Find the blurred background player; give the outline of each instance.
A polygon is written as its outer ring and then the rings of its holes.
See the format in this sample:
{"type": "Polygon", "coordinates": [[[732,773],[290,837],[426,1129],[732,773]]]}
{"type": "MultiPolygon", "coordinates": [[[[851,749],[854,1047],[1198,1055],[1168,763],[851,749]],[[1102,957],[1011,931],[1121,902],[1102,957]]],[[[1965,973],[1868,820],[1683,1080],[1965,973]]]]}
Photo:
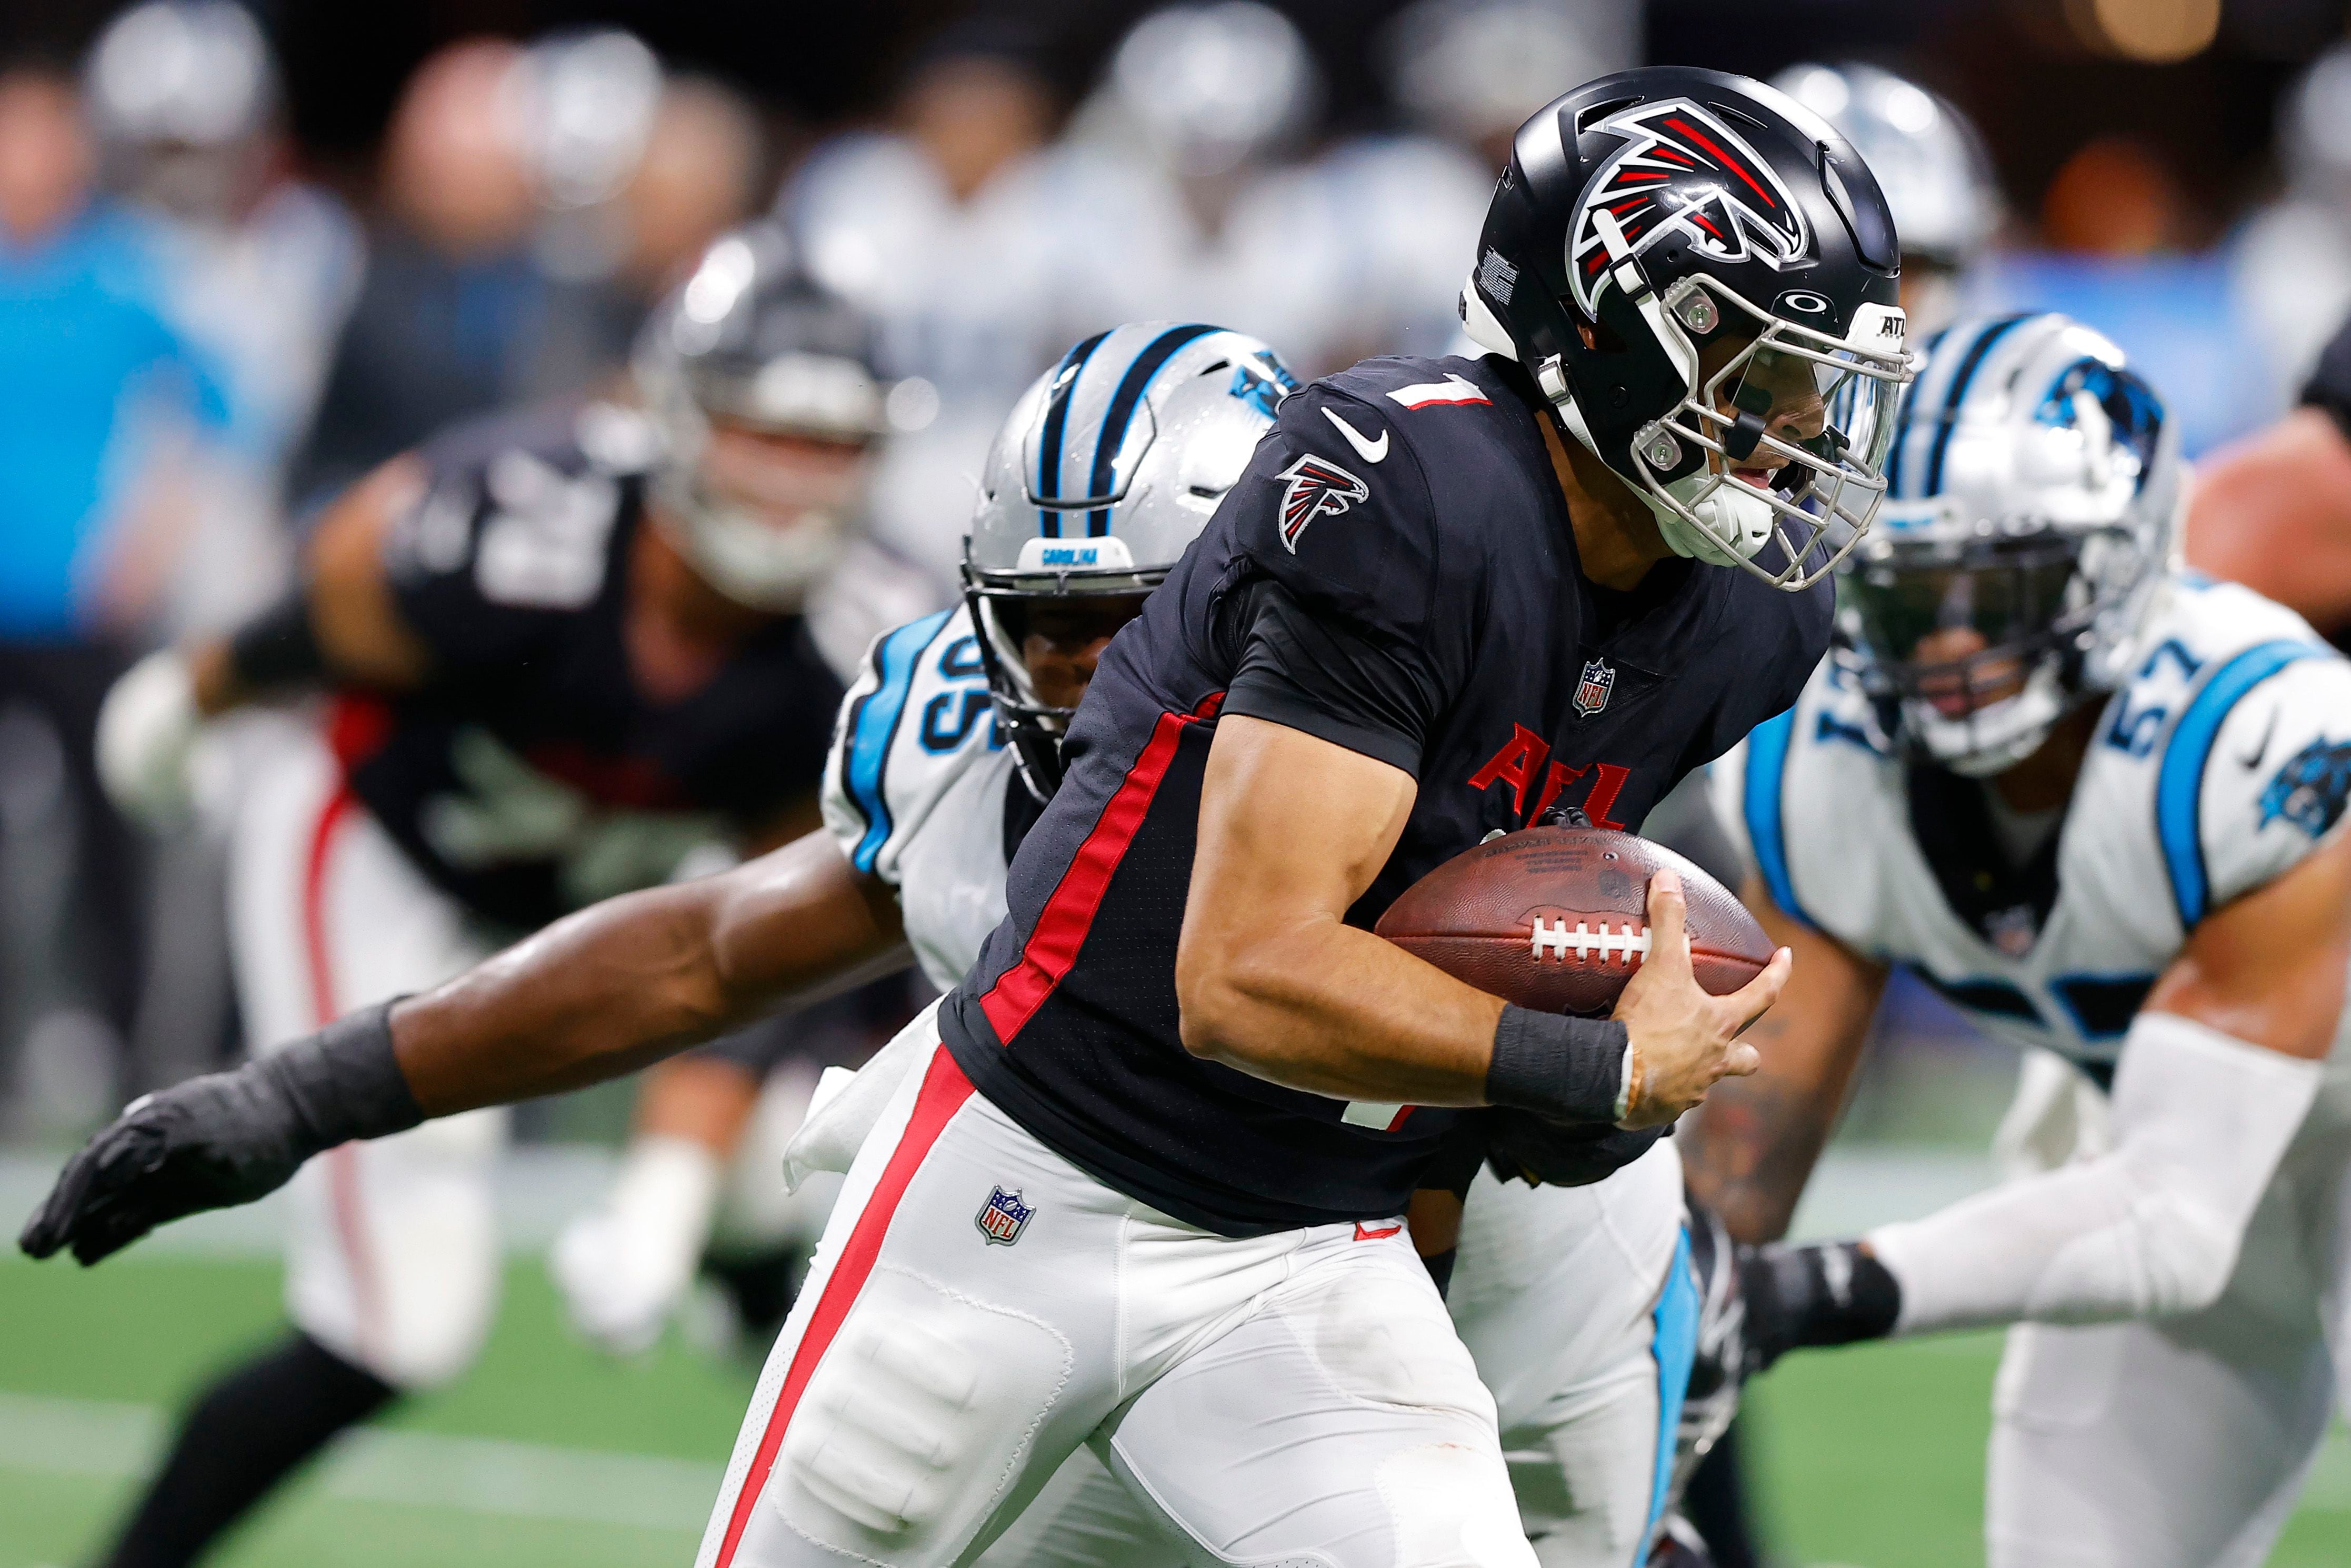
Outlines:
{"type": "MultiPolygon", "coordinates": [[[[83,81],[104,183],[152,225],[171,319],[218,366],[232,419],[224,438],[179,456],[172,485],[184,518],[142,550],[141,574],[154,585],[137,635],[146,644],[227,630],[283,590],[291,553],[283,492],[287,464],[313,418],[329,353],[356,289],[362,252],[358,227],[340,201],[295,174],[283,123],[275,53],[249,12],[225,0],[158,0],[125,10],[99,37],[84,64],[83,81]]],[[[225,895],[225,811],[204,812],[156,841],[144,978],[130,1045],[130,1089],[154,1088],[217,1064],[232,1028],[227,938],[217,915],[225,895]]]]}
{"type": "Polygon", "coordinates": [[[2001,201],[1978,131],[1957,108],[1920,85],[1880,68],[1862,63],[1797,65],[1773,78],[1773,84],[1828,120],[1850,140],[1876,174],[1894,214],[1902,249],[1902,302],[1917,341],[1923,342],[1964,308],[1973,272],[2001,224],[2001,201]]]}
{"type": "MultiPolygon", "coordinates": [[[[849,922],[865,904],[893,901],[908,961],[939,991],[954,985],[976,956],[980,939],[1003,916],[1005,868],[1016,843],[1059,781],[1061,734],[1110,636],[1139,608],[1238,475],[1274,407],[1298,383],[1264,342],[1234,332],[1136,323],[1085,342],[1028,391],[993,444],[967,542],[965,605],[908,623],[874,641],[851,689],[827,768],[826,822],[841,862],[837,878],[863,887],[843,908],[815,907],[764,929],[765,945],[783,954],[849,922]],[[1101,533],[1063,548],[1039,519],[1082,516],[1075,507],[1036,493],[1040,434],[1055,412],[1060,437],[1072,454],[1092,455],[1126,369],[1161,340],[1177,344],[1144,392],[1144,437],[1118,455],[1101,533]]],[[[705,1244],[720,1230],[729,1165],[758,1149],[751,1176],[821,1228],[821,1203],[838,1180],[816,1172],[785,1200],[778,1180],[781,1138],[796,1131],[812,1084],[789,1081],[762,1100],[756,1074],[696,1053],[648,1073],[636,1131],[619,1177],[600,1207],[565,1234],[555,1262],[576,1323],[617,1351],[649,1345],[690,1284],[705,1244]]]]}
{"type": "Polygon", "coordinates": [[[1221,320],[1292,345],[1309,376],[1340,366],[1329,256],[1373,220],[1371,213],[1335,214],[1320,205],[1301,155],[1324,89],[1318,68],[1296,26],[1279,11],[1251,0],[1216,0],[1155,9],[1120,39],[1093,89],[1073,115],[1069,139],[1049,165],[1072,198],[1112,204],[1126,214],[1123,235],[1132,299],[1166,315],[1221,320]]]}
{"type": "Polygon", "coordinates": [[[526,391],[529,327],[538,315],[541,285],[528,247],[538,210],[513,84],[522,52],[510,42],[477,39],[449,46],[423,63],[404,88],[385,134],[379,173],[380,208],[368,228],[364,271],[354,303],[335,349],[316,420],[290,476],[291,497],[298,508],[312,506],[453,421],[509,402],[526,391]]]}
{"type": "Polygon", "coordinates": [[[1760,870],[1748,895],[1771,933],[1800,954],[1784,1009],[1757,1025],[1766,1068],[1707,1107],[1692,1143],[1693,1183],[1751,1235],[1782,1228],[1846,1086],[1890,967],[1912,968],[1995,1034],[2064,1055],[2082,1089],[2011,1113],[2010,1140],[2042,1173],[1854,1243],[1772,1253],[1741,1280],[1763,1360],[1796,1344],[2012,1322],[1988,1468],[1986,1533],[1991,1564],[2251,1565],[2266,1558],[2328,1419],[2351,1329],[2342,1317],[2351,1092],[2338,1053],[2351,953],[2351,841],[2336,830],[2351,791],[2351,670],[2287,610],[2173,566],[2183,471],[2163,404],[2106,341],[2062,316],[1966,320],[1930,355],[1907,403],[1886,533],[1856,552],[1843,588],[1851,656],[1825,662],[1794,711],[1759,728],[1717,774],[1760,870]]]}
{"type": "Polygon", "coordinates": [[[717,237],[757,208],[766,171],[761,129],[740,95],[711,78],[670,73],[640,38],[619,29],[562,31],[535,41],[517,62],[512,91],[542,214],[531,249],[549,292],[533,328],[525,386],[532,394],[560,394],[617,377],[647,316],[717,237]]]}
{"type": "Polygon", "coordinates": [[[2340,648],[2351,635],[2351,320],[2344,321],[2324,349],[2301,389],[2297,406],[2268,428],[2220,450],[2200,466],[2186,521],[2185,550],[2190,564],[2228,580],[2243,583],[2298,612],[2340,648]]]}
{"type": "MultiPolygon", "coordinates": [[[[174,805],[198,723],[251,701],[319,687],[334,695],[322,732],[272,761],[245,790],[235,841],[231,918],[248,1038],[265,1052],[353,1005],[432,985],[579,904],[672,876],[701,845],[766,847],[814,826],[820,761],[841,688],[806,619],[854,527],[884,396],[864,318],[805,278],[780,233],[755,228],[723,238],[653,329],[641,365],[642,410],[579,402],[460,427],[378,470],[332,506],[309,541],[295,592],[234,634],[151,656],[110,696],[99,749],[117,799],[152,814],[174,805]]],[[[486,1334],[499,1276],[489,1181],[506,1123],[496,1111],[329,1155],[302,1175],[294,1196],[287,1298],[295,1335],[215,1382],[189,1412],[167,1460],[106,1561],[116,1564],[183,1563],[335,1432],[465,1369],[486,1334]]]]}
{"type": "Polygon", "coordinates": [[[1341,319],[1325,325],[1319,349],[1333,365],[1377,354],[1458,352],[1458,283],[1473,258],[1455,238],[1475,223],[1508,156],[1517,128],[1565,81],[1583,79],[1635,63],[1632,14],[1618,5],[1572,5],[1562,0],[1417,0],[1386,25],[1374,45],[1376,63],[1403,124],[1343,139],[1312,159],[1297,183],[1309,214],[1301,239],[1333,296],[1350,302],[1341,319]]]}
{"type": "Polygon", "coordinates": [[[2304,68],[2275,106],[2275,147],[2283,189],[2249,216],[2234,244],[2238,298],[2253,348],[2262,355],[2274,385],[2288,391],[2309,382],[2330,335],[2351,308],[2351,44],[2336,43],[2304,68]]]}
{"type": "Polygon", "coordinates": [[[38,57],[0,63],[0,1054],[35,1125],[116,1094],[139,1006],[146,923],[144,848],[105,800],[91,767],[95,718],[107,685],[159,631],[193,523],[186,480],[229,444],[235,415],[225,367],[182,324],[165,238],[152,222],[105,195],[98,183],[100,158],[70,69],[38,57]]]}
{"type": "Polygon", "coordinates": [[[905,437],[893,442],[874,481],[873,537],[931,572],[942,600],[953,593],[961,554],[951,519],[966,515],[972,484],[998,423],[1024,384],[1071,340],[1126,315],[1113,280],[1134,263],[1112,216],[1078,203],[1057,204],[1036,162],[1059,114],[1054,94],[1034,58],[1035,41],[1027,27],[1008,19],[976,20],[933,41],[911,68],[887,130],[851,131],[815,150],[783,188],[777,209],[804,239],[814,273],[881,321],[884,355],[901,391],[893,418],[905,437]]]}

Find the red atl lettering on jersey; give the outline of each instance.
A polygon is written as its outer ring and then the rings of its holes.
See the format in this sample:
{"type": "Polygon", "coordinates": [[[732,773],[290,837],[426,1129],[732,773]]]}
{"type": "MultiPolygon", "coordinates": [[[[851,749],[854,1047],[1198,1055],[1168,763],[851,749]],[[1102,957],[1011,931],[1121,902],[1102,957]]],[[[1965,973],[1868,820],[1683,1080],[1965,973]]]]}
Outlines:
{"type": "Polygon", "coordinates": [[[1523,818],[1529,788],[1533,776],[1539,772],[1550,748],[1547,741],[1522,725],[1514,725],[1512,738],[1468,779],[1471,788],[1481,791],[1498,781],[1509,781],[1513,789],[1513,810],[1523,818]]]}
{"type": "Polygon", "coordinates": [[[1572,767],[1552,759],[1545,768],[1551,747],[1541,736],[1521,724],[1513,724],[1513,736],[1467,780],[1471,788],[1481,791],[1498,782],[1508,782],[1513,789],[1513,812],[1522,823],[1534,821],[1557,802],[1566,785],[1590,773],[1595,776],[1580,807],[1593,826],[1625,831],[1625,825],[1608,816],[1632,771],[1626,767],[1606,762],[1572,767]],[[1528,795],[1539,773],[1543,778],[1531,811],[1528,810],[1528,795]]]}

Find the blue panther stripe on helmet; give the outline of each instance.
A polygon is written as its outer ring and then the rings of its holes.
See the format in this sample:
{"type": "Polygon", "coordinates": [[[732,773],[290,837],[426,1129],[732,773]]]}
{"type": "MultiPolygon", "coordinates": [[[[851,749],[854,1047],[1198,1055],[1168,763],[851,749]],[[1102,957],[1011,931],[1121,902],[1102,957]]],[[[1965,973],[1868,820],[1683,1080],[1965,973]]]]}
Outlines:
{"type": "MultiPolygon", "coordinates": [[[[1105,411],[1097,438],[1087,495],[1098,497],[1110,494],[1114,484],[1116,461],[1136,408],[1154,377],[1182,347],[1198,339],[1221,329],[1214,326],[1196,323],[1178,326],[1161,333],[1137,353],[1119,382],[1105,411]]],[[[1103,507],[1089,513],[1088,534],[1099,537],[1109,533],[1109,507],[1103,507]]]]}
{"type": "MultiPolygon", "coordinates": [[[[1070,405],[1077,384],[1092,352],[1110,334],[1105,330],[1073,345],[1056,369],[1047,414],[1040,438],[1036,494],[1040,500],[1050,500],[1060,496],[1060,472],[1070,405]]],[[[1039,533],[1050,537],[1060,535],[1059,516],[1053,509],[1039,507],[1039,533]]]]}

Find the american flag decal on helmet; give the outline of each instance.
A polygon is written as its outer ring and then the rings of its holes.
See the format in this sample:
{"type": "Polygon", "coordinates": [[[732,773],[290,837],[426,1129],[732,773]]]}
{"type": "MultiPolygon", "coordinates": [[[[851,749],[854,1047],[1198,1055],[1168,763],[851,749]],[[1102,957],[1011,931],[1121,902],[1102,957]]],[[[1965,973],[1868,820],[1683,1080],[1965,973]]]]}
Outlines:
{"type": "Polygon", "coordinates": [[[1686,99],[1633,105],[1598,122],[1592,130],[1625,138],[1625,144],[1594,174],[1583,193],[1570,250],[1571,281],[1577,305],[1590,314],[1611,262],[1597,214],[1604,211],[1614,219],[1632,255],[1639,255],[1667,235],[1679,235],[1703,257],[1729,263],[1759,258],[1775,269],[1786,269],[1808,259],[1813,239],[1802,211],[1775,171],[1722,120],[1686,99]]]}
{"type": "Polygon", "coordinates": [[[1370,497],[1368,487],[1361,478],[1329,460],[1307,453],[1277,476],[1287,482],[1281,499],[1280,534],[1286,549],[1294,555],[1300,537],[1317,516],[1342,514],[1370,497]]]}

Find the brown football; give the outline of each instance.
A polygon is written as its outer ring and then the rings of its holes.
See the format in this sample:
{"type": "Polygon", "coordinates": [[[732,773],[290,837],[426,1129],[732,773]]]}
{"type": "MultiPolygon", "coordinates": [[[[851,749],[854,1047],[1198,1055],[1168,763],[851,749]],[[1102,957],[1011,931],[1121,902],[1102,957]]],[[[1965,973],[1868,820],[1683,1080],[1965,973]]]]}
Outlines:
{"type": "Polygon", "coordinates": [[[1669,850],[1629,833],[1593,828],[1540,827],[1506,834],[1447,861],[1401,894],[1375,924],[1376,933],[1471,986],[1531,1009],[1605,1016],[1647,949],[1646,891],[1652,872],[1670,867],[1683,878],[1694,973],[1709,994],[1728,995],[1754,977],[1770,960],[1774,947],[1746,907],[1714,877],[1669,850]]]}

